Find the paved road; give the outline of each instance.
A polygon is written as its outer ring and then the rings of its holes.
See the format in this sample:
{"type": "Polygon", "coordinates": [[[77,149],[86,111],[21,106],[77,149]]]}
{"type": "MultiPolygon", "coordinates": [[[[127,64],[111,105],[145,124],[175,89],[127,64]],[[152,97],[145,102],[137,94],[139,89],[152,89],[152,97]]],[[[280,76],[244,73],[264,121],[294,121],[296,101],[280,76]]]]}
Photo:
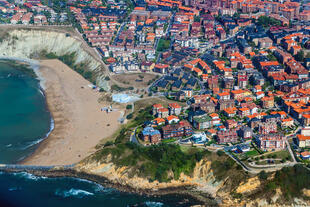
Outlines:
{"type": "Polygon", "coordinates": [[[288,141],[288,139],[286,139],[286,144],[291,156],[293,160],[293,163],[296,164],[297,162],[295,158],[294,154],[288,141]]]}
{"type": "Polygon", "coordinates": [[[130,142],[137,143],[135,144],[139,144],[138,140],[137,139],[135,133],[136,135],[137,126],[132,133],[130,137],[130,142]]]}
{"type": "MultiPolygon", "coordinates": [[[[250,163],[248,164],[252,167],[263,168],[273,168],[278,169],[284,167],[293,166],[297,163],[292,162],[286,163],[276,164],[260,165],[256,165],[255,162],[250,163]]],[[[264,159],[267,160],[269,159],[264,159]]]]}

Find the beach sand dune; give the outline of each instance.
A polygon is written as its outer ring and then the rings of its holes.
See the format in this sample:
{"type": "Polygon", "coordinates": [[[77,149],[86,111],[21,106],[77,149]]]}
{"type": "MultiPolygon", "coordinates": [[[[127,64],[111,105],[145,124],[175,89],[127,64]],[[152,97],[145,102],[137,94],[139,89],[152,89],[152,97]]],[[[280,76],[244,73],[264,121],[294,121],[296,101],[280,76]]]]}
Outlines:
{"type": "Polygon", "coordinates": [[[98,103],[99,92],[93,90],[88,86],[90,83],[77,73],[58,60],[45,60],[40,62],[39,76],[44,79],[44,86],[48,107],[52,115],[55,122],[55,126],[49,137],[42,142],[34,153],[23,162],[23,164],[30,165],[64,165],[76,163],[95,151],[95,146],[104,138],[111,136],[119,127],[118,119],[121,112],[114,112],[108,113],[101,111],[103,104],[98,103]]]}

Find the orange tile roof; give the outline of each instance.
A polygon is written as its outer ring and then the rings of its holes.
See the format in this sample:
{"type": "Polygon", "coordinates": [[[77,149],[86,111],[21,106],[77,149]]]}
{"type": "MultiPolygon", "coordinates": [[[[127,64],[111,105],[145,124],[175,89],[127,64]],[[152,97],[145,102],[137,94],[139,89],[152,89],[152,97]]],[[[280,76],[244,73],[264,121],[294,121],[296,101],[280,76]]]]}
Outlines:
{"type": "Polygon", "coordinates": [[[240,89],[236,90],[232,90],[231,93],[236,94],[241,94],[245,92],[244,90],[240,89]]]}
{"type": "Polygon", "coordinates": [[[208,132],[212,134],[214,134],[218,131],[214,129],[213,129],[209,129],[208,132]]]}
{"type": "Polygon", "coordinates": [[[310,119],[310,114],[303,114],[303,117],[307,119],[310,119]]]}
{"type": "Polygon", "coordinates": [[[167,120],[170,121],[174,119],[180,119],[178,117],[174,115],[171,115],[167,117],[167,120]]]}
{"type": "Polygon", "coordinates": [[[294,120],[290,117],[286,119],[282,119],[281,121],[283,122],[287,122],[292,121],[294,120]]]}
{"type": "Polygon", "coordinates": [[[239,108],[240,111],[249,111],[251,109],[244,107],[246,108],[239,108]]]}
{"type": "Polygon", "coordinates": [[[234,114],[235,113],[237,109],[234,107],[230,108],[228,108],[224,109],[225,112],[229,114],[234,114]]]}
{"type": "Polygon", "coordinates": [[[184,64],[184,67],[192,69],[194,66],[190,64],[184,64]]]}
{"type": "Polygon", "coordinates": [[[263,62],[260,62],[260,65],[264,67],[265,66],[279,65],[279,62],[277,61],[267,61],[263,62]]]}
{"type": "Polygon", "coordinates": [[[198,74],[198,73],[202,73],[202,71],[198,68],[194,67],[192,70],[198,74]]]}
{"type": "Polygon", "coordinates": [[[199,58],[196,59],[189,62],[190,64],[195,65],[202,60],[199,58]]]}
{"type": "Polygon", "coordinates": [[[301,141],[310,140],[310,136],[306,136],[299,134],[298,133],[297,138],[301,141]]]}
{"type": "Polygon", "coordinates": [[[157,124],[162,123],[164,123],[166,121],[162,118],[155,118],[154,120],[157,124]]]}
{"type": "Polygon", "coordinates": [[[155,104],[154,103],[153,108],[163,108],[162,104],[155,104]]]}
{"type": "Polygon", "coordinates": [[[169,103],[168,106],[172,108],[181,108],[181,106],[177,103],[169,103]]]}
{"type": "Polygon", "coordinates": [[[213,118],[213,117],[217,117],[220,116],[216,113],[211,113],[209,116],[213,118]]]}
{"type": "Polygon", "coordinates": [[[161,108],[157,111],[162,112],[167,112],[170,111],[166,108],[161,108]]]}
{"type": "Polygon", "coordinates": [[[227,92],[223,92],[218,94],[220,96],[228,96],[230,94],[227,92]]]}
{"type": "Polygon", "coordinates": [[[287,116],[286,115],[286,112],[282,111],[279,111],[278,114],[283,115],[287,116]]]}
{"type": "Polygon", "coordinates": [[[259,95],[261,95],[265,93],[262,91],[258,91],[260,92],[256,92],[257,97],[259,95]]]}

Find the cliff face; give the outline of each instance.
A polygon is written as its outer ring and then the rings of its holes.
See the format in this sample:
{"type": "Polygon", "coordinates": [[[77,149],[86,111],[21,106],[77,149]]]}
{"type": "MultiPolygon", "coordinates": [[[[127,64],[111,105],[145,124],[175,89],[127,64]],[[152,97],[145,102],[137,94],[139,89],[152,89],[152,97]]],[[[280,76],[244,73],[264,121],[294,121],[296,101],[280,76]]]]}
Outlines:
{"type": "MultiPolygon", "coordinates": [[[[79,164],[76,168],[79,171],[102,176],[106,178],[113,183],[128,186],[138,191],[149,192],[167,189],[167,188],[190,187],[194,190],[194,196],[200,199],[201,195],[195,196],[195,192],[202,192],[210,195],[218,201],[219,206],[293,206],[297,205],[302,206],[309,206],[310,202],[296,198],[289,204],[285,204],[283,201],[283,196],[280,189],[276,189],[276,193],[272,195],[268,195],[262,194],[263,184],[257,176],[248,177],[242,182],[232,189],[230,185],[230,180],[235,178],[227,177],[220,181],[217,180],[211,167],[212,162],[204,159],[197,163],[191,176],[181,174],[179,179],[165,183],[161,183],[157,181],[150,182],[148,179],[141,177],[134,173],[132,168],[128,167],[118,167],[111,162],[108,157],[105,163],[95,162],[84,162],[79,164]]],[[[310,190],[304,190],[304,194],[308,194],[310,190]]]]}
{"type": "MultiPolygon", "coordinates": [[[[42,51],[46,51],[48,53],[53,53],[58,56],[62,56],[68,54],[75,53],[75,60],[74,64],[84,63],[87,70],[95,72],[97,81],[101,87],[108,88],[107,83],[103,80],[104,76],[103,75],[104,71],[102,63],[96,58],[85,49],[86,45],[76,38],[66,34],[65,32],[48,31],[44,30],[13,29],[8,31],[1,37],[0,46],[0,57],[8,58],[6,57],[15,58],[28,58],[26,59],[38,58],[38,56],[42,51]]],[[[87,48],[90,50],[92,48],[87,48]]]]}
{"type": "Polygon", "coordinates": [[[129,167],[117,167],[111,162],[104,163],[94,162],[82,163],[77,166],[78,170],[93,174],[99,175],[105,177],[114,183],[128,186],[134,189],[141,190],[146,191],[144,190],[156,191],[167,188],[186,187],[194,187],[200,191],[216,196],[216,192],[221,186],[223,182],[217,182],[214,177],[211,168],[211,162],[202,159],[199,163],[197,163],[192,176],[188,176],[182,173],[181,174],[179,180],[173,180],[167,183],[163,182],[154,181],[150,182],[147,178],[140,177],[133,173],[133,170],[129,167]]]}

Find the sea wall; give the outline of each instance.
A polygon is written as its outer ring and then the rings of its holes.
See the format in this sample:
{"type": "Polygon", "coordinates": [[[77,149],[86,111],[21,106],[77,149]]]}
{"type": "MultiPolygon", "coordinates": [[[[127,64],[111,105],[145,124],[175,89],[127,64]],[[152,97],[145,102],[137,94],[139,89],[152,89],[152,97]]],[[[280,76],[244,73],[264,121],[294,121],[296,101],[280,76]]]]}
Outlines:
{"type": "Polygon", "coordinates": [[[97,84],[107,90],[110,88],[105,80],[104,82],[104,73],[105,71],[103,63],[100,61],[99,57],[94,57],[97,55],[95,51],[86,44],[82,42],[81,38],[77,38],[78,34],[73,35],[69,33],[63,32],[42,30],[38,29],[12,29],[5,32],[1,31],[2,32],[0,40],[0,58],[5,58],[7,57],[16,58],[39,59],[42,52],[43,51],[47,53],[52,53],[58,56],[75,53],[74,63],[73,64],[77,65],[83,63],[85,66],[85,70],[92,71],[95,75],[97,84]]]}

